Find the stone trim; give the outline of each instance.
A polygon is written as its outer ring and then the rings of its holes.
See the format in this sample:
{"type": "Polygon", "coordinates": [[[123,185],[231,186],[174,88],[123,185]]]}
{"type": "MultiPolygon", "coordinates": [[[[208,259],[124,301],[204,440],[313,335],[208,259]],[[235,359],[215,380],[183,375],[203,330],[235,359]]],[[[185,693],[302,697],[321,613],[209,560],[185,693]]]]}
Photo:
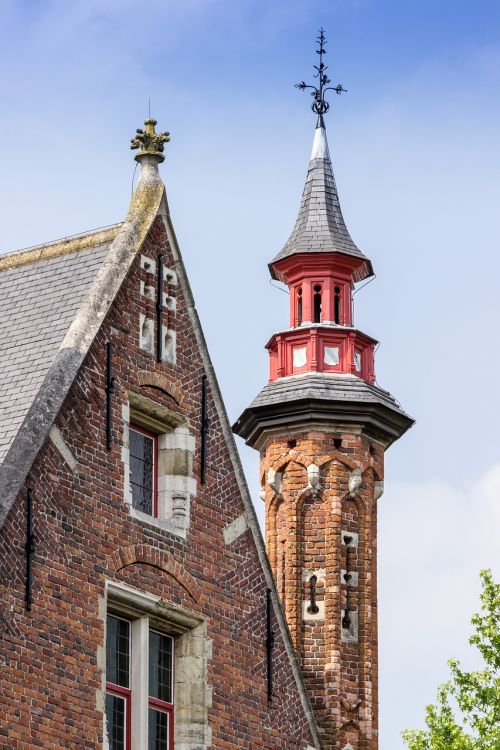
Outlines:
{"type": "MultiPolygon", "coordinates": [[[[349,628],[345,628],[341,625],[341,641],[347,643],[358,643],[358,612],[351,610],[349,614],[351,624],[349,628]]],[[[341,610],[340,618],[341,624],[345,615],[345,610],[341,610]]]]}
{"type": "Polygon", "coordinates": [[[78,460],[73,453],[65,441],[62,434],[55,424],[50,429],[49,434],[49,438],[64,460],[73,472],[77,466],[78,460]]]}
{"type": "Polygon", "coordinates": [[[348,536],[352,538],[352,540],[349,544],[350,547],[357,549],[359,544],[359,535],[357,532],[353,532],[347,529],[341,528],[341,544],[345,545],[344,536],[348,536]]]}
{"type": "Polygon", "coordinates": [[[144,396],[128,391],[129,402],[122,407],[123,431],[122,458],[124,474],[124,499],[133,518],[186,539],[190,523],[190,499],[196,495],[197,483],[193,475],[193,464],[195,449],[195,439],[184,425],[186,420],[182,415],[158,404],[144,396]],[[157,486],[158,513],[156,517],[137,510],[132,505],[132,493],[130,485],[129,430],[130,423],[151,429],[157,433],[158,447],[157,486]]]}
{"type": "Polygon", "coordinates": [[[243,535],[244,532],[248,529],[248,525],[246,519],[245,514],[241,514],[224,528],[223,533],[224,539],[226,546],[231,544],[243,535]]]}
{"type": "Polygon", "coordinates": [[[145,270],[149,273],[156,275],[156,265],[155,261],[151,258],[141,253],[140,262],[140,267],[145,270]]]}
{"type": "Polygon", "coordinates": [[[340,572],[340,578],[341,584],[351,587],[358,587],[359,576],[358,572],[354,571],[349,571],[349,574],[351,577],[347,583],[344,577],[347,572],[344,568],[340,572]]]}
{"type": "Polygon", "coordinates": [[[140,283],[140,295],[150,300],[154,301],[155,297],[155,290],[154,286],[149,285],[145,282],[141,280],[140,283]]]}
{"type": "Polygon", "coordinates": [[[309,598],[302,602],[302,619],[305,621],[323,621],[325,618],[325,600],[315,601],[318,609],[318,613],[312,613],[307,610],[310,604],[309,598]]]}
{"type": "MultiPolygon", "coordinates": [[[[286,453],[284,453],[274,461],[271,468],[276,471],[278,471],[291,461],[293,461],[307,468],[314,462],[307,454],[291,449],[286,453]]],[[[334,461],[342,464],[348,468],[354,470],[357,466],[356,462],[347,455],[335,449],[328,454],[323,454],[315,458],[315,465],[321,467],[327,463],[334,461]]]]}
{"type": "Polygon", "coordinates": [[[149,353],[153,353],[154,331],[154,323],[153,319],[149,318],[145,315],[141,313],[139,317],[139,347],[143,350],[149,353]]]}
{"type": "Polygon", "coordinates": [[[115,235],[110,248],[93,281],[90,285],[35,398],[0,467],[0,484],[2,491],[0,502],[0,525],[1,527],[36,457],[42,446],[86,355],[112,304],[126,275],[142,245],[152,224],[164,202],[165,189],[157,169],[144,165],[124,223],[109,230],[109,240],[115,235]]]}
{"type": "Polygon", "coordinates": [[[140,425],[158,432],[165,432],[175,428],[185,423],[186,419],[183,415],[157,403],[145,396],[132,391],[127,391],[127,397],[130,408],[130,420],[140,425]]]}
{"type": "Polygon", "coordinates": [[[81,233],[47,243],[5,253],[0,258],[0,271],[63,256],[87,250],[114,240],[123,225],[118,223],[112,225],[81,233]]]}

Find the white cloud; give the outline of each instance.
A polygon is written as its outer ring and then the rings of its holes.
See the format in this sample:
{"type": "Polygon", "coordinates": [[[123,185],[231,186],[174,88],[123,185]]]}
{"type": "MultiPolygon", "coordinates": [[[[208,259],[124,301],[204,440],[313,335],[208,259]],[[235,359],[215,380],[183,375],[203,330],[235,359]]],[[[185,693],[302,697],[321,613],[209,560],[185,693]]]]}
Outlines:
{"type": "Polygon", "coordinates": [[[500,464],[494,466],[470,486],[455,487],[450,483],[429,480],[416,484],[402,482],[390,483],[380,506],[379,523],[379,574],[381,746],[389,750],[405,747],[398,735],[403,728],[421,726],[426,704],[434,700],[437,685],[448,677],[447,660],[452,657],[462,658],[465,665],[475,669],[477,665],[476,654],[468,644],[471,614],[479,609],[479,570],[489,567],[493,569],[498,579],[500,572],[500,547],[498,543],[500,523],[500,464]]]}

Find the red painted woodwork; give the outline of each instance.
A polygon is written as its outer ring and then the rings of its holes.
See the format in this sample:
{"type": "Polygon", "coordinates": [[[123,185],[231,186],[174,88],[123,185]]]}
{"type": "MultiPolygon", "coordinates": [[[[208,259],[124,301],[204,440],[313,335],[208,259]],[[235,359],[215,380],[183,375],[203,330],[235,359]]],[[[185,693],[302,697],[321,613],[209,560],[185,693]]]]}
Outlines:
{"type": "Polygon", "coordinates": [[[274,335],[267,345],[270,357],[270,383],[280,377],[308,372],[339,373],[353,374],[371,383],[375,382],[374,352],[377,341],[353,327],[352,294],[354,287],[354,275],[360,261],[352,257],[338,253],[304,253],[284,258],[273,265],[274,272],[290,288],[290,329],[274,335]],[[321,313],[319,317],[315,297],[321,294],[321,313]]]}
{"type": "Polygon", "coordinates": [[[171,644],[172,668],[170,688],[170,696],[173,702],[169,702],[153,696],[149,695],[148,700],[148,707],[155,709],[163,713],[168,714],[168,750],[173,750],[174,746],[174,685],[175,663],[174,651],[175,647],[174,639],[170,637],[171,644]]]}
{"type": "Polygon", "coordinates": [[[169,750],[173,750],[174,746],[174,705],[158,699],[149,696],[148,706],[163,713],[168,714],[168,746],[169,750]]]}
{"type": "Polygon", "coordinates": [[[117,696],[123,699],[125,703],[125,750],[131,750],[131,736],[132,724],[131,720],[132,712],[132,705],[131,707],[132,696],[131,689],[108,682],[106,682],[106,693],[117,696]]]}
{"type": "MultiPolygon", "coordinates": [[[[280,377],[307,372],[332,372],[353,374],[371,383],[375,382],[374,361],[374,349],[377,341],[355,329],[329,326],[307,326],[275,334],[266,346],[270,355],[270,383],[280,377]],[[294,362],[294,351],[305,349],[305,363],[301,366],[294,362]],[[325,348],[338,351],[338,364],[332,364],[335,351],[325,352],[325,348]]],[[[296,353],[295,360],[299,359],[296,353]]]]}

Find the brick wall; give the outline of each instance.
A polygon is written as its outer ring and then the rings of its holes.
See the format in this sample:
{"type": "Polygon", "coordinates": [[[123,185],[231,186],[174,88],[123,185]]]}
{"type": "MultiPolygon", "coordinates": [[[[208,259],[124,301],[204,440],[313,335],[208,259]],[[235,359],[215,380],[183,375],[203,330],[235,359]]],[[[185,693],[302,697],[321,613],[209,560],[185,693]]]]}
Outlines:
{"type": "MultiPolygon", "coordinates": [[[[77,461],[73,471],[50,439],[45,442],[0,534],[0,592],[3,600],[0,621],[0,659],[2,666],[0,701],[0,748],[8,750],[102,749],[103,740],[102,690],[103,686],[102,653],[104,638],[103,604],[106,580],[128,584],[205,618],[207,638],[212,640],[212,655],[208,662],[208,683],[213,695],[207,712],[214,748],[301,748],[312,739],[282,638],[277,634],[274,661],[275,699],[268,705],[266,692],[265,609],[266,582],[249,529],[226,544],[223,530],[243,513],[243,505],[213,400],[208,393],[209,428],[206,484],[200,485],[200,396],[203,367],[182,284],[176,286],[176,311],[164,314],[176,334],[177,366],[156,362],[155,356],[139,349],[139,315],[156,319],[155,302],[139,294],[140,282],[154,286],[154,279],[137,257],[85,360],[55,423],[77,461]],[[123,412],[129,390],[182,413],[191,434],[196,436],[194,475],[198,482],[196,497],[191,502],[190,528],[186,539],[132,517],[124,501],[123,412]],[[36,551],[33,563],[33,605],[31,613],[24,608],[25,562],[25,501],[27,486],[32,487],[36,551]],[[105,418],[106,341],[113,340],[115,389],[113,400],[113,447],[106,451],[105,418]]],[[[155,261],[161,251],[165,265],[175,267],[161,218],[157,218],[141,251],[155,261]]]]}
{"type": "Polygon", "coordinates": [[[377,648],[376,533],[376,507],[382,484],[383,470],[383,448],[361,434],[309,430],[280,437],[269,437],[261,454],[261,471],[266,508],[266,544],[294,643],[301,660],[303,674],[310,694],[325,748],[341,749],[350,743],[354,750],[376,750],[378,718],[377,674],[378,662],[377,648]],[[351,628],[342,628],[342,613],[346,607],[347,585],[344,577],[347,565],[349,553],[351,628]],[[311,576],[316,576],[315,587],[311,590],[311,576]],[[310,601],[315,588],[316,603],[310,601]]]}

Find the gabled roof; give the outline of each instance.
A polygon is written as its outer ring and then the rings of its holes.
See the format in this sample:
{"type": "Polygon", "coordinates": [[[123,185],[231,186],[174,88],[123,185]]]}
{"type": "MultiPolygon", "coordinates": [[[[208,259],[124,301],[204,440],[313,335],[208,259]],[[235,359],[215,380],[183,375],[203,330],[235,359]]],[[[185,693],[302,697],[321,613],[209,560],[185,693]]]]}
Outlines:
{"type": "MultiPolygon", "coordinates": [[[[272,599],[278,625],[316,748],[320,746],[317,724],[305,688],[299,664],[280,603],[259,525],[199,319],[170,217],[164,186],[158,171],[159,153],[143,149],[135,158],[141,162],[141,174],[124,223],[57,242],[0,257],[0,284],[9,272],[16,273],[12,286],[4,282],[13,308],[19,305],[33,328],[41,331],[34,350],[22,334],[16,338],[20,351],[14,354],[15,345],[2,351],[10,351],[17,364],[0,372],[0,405],[9,408],[8,403],[20,401],[19,411],[13,415],[12,428],[8,419],[0,425],[0,432],[10,432],[0,459],[0,529],[3,524],[43,444],[84,359],[156,217],[162,216],[176,261],[176,266],[188,303],[189,313],[245,510],[245,514],[272,599]],[[42,301],[43,313],[37,314],[34,289],[42,301]],[[19,379],[16,393],[8,389],[11,376],[19,379]],[[23,277],[23,269],[29,275],[36,287],[29,287],[23,277]],[[26,302],[18,299],[16,287],[26,294],[26,302]],[[52,306],[56,298],[58,307],[56,315],[52,306]],[[57,291],[54,295],[50,288],[54,283],[57,291]]],[[[24,315],[2,306],[0,310],[0,324],[10,337],[9,320],[15,318],[29,336],[24,315]]]]}
{"type": "Polygon", "coordinates": [[[0,257],[0,528],[3,523],[37,455],[43,444],[83,360],[156,216],[166,191],[155,163],[146,156],[125,223],[0,257]]]}
{"type": "Polygon", "coordinates": [[[94,279],[101,264],[119,230],[120,224],[0,257],[0,465],[6,455],[49,369],[90,284],[94,279]]]}
{"type": "Polygon", "coordinates": [[[323,117],[319,116],[314,138],[312,151],[298,216],[293,230],[287,242],[270,264],[271,276],[278,278],[273,267],[277,262],[291,255],[306,253],[339,253],[359,259],[362,263],[355,275],[357,282],[374,274],[370,261],[354,243],[345,224],[341,209],[331,161],[323,117]]]}

